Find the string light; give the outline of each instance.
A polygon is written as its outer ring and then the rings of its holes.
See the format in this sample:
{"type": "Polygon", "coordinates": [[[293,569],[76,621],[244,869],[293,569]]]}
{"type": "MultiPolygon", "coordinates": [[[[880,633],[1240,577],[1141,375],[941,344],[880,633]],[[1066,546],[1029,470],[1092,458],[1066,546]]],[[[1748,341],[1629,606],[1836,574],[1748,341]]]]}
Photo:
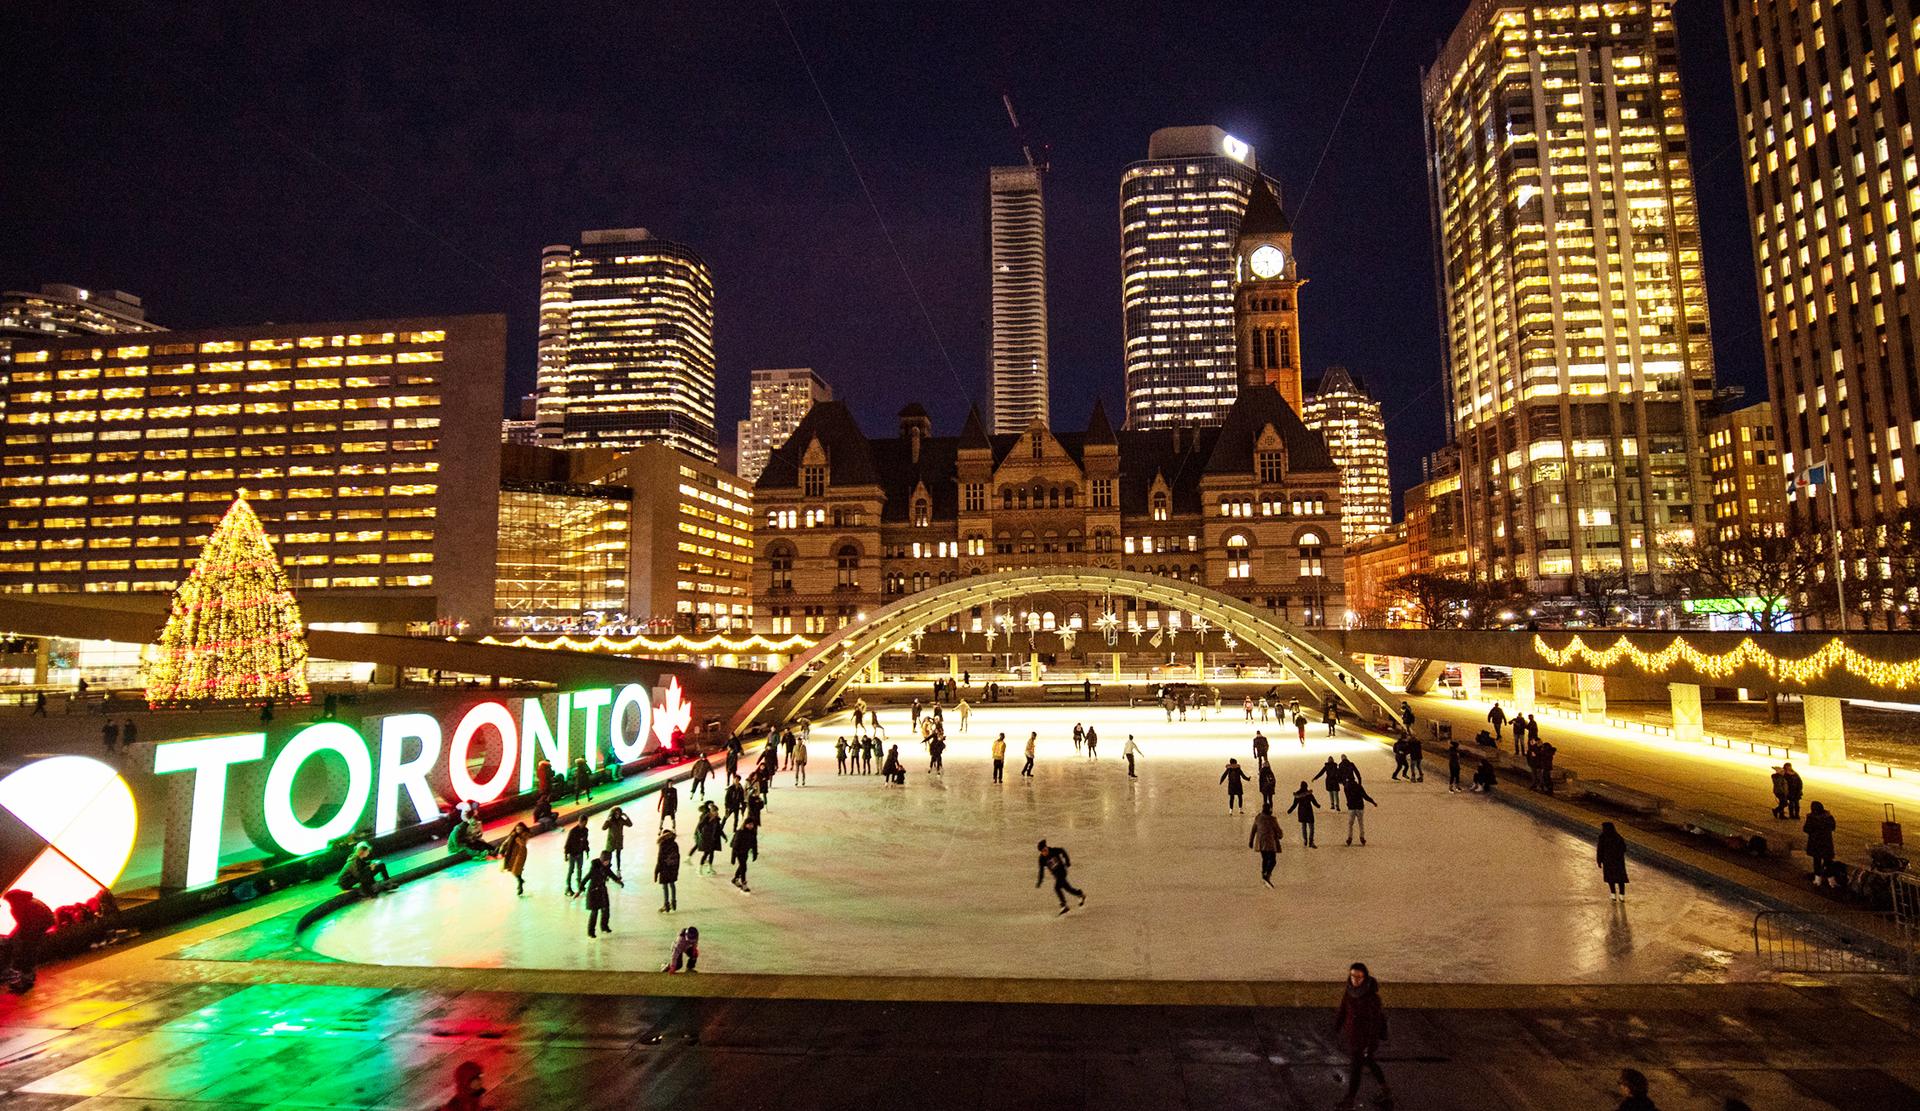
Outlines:
{"type": "Polygon", "coordinates": [[[797,634],[778,640],[758,634],[741,639],[730,639],[717,634],[703,639],[695,639],[680,634],[666,639],[637,635],[620,641],[602,634],[591,638],[581,638],[568,635],[555,638],[541,638],[525,635],[509,640],[489,636],[481,638],[481,643],[498,646],[542,648],[617,654],[635,654],[687,652],[698,653],[714,652],[744,654],[759,652],[784,653],[811,648],[815,642],[797,634]]]}
{"type": "Polygon", "coordinates": [[[1535,636],[1535,653],[1556,669],[1583,662],[1590,667],[1607,668],[1627,659],[1646,672],[1663,673],[1681,664],[1708,678],[1721,679],[1747,668],[1758,669],[1778,681],[1800,685],[1814,682],[1839,669],[1880,689],[1905,690],[1920,687],[1920,660],[1890,662],[1866,656],[1834,637],[1810,655],[1789,660],[1773,655],[1749,637],[1727,652],[1712,654],[1699,650],[1680,637],[1656,653],[1642,650],[1623,637],[1606,649],[1591,648],[1577,634],[1564,649],[1554,649],[1542,636],[1535,636]]]}
{"type": "Polygon", "coordinates": [[[243,498],[237,498],[215,529],[186,580],[177,589],[157,647],[148,653],[145,666],[149,705],[170,707],[267,702],[303,702],[309,699],[307,676],[308,653],[301,614],[279,559],[254,512],[243,498]]]}

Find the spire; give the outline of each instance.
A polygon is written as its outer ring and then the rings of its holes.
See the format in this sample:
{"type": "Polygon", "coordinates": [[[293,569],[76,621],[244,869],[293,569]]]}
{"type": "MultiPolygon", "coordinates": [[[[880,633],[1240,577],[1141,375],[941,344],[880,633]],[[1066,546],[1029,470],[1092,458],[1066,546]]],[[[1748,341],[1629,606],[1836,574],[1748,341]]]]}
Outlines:
{"type": "Polygon", "coordinates": [[[1288,234],[1292,231],[1290,221],[1284,212],[1273,187],[1265,177],[1256,180],[1250,200],[1239,230],[1241,236],[1288,234]]]}
{"type": "Polygon", "coordinates": [[[968,417],[959,439],[958,448],[963,450],[968,449],[991,449],[991,442],[988,438],[977,405],[970,408],[968,417]]]}
{"type": "Polygon", "coordinates": [[[1096,399],[1083,440],[1086,445],[1113,445],[1117,443],[1114,432],[1104,408],[1103,401],[1096,399]]]}

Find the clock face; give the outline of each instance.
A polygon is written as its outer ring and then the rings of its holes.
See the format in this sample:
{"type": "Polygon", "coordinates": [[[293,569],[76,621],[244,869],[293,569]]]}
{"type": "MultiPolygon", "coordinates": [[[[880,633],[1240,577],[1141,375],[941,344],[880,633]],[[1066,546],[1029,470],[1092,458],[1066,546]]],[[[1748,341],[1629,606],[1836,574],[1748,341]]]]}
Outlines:
{"type": "Polygon", "coordinates": [[[1285,255],[1279,248],[1272,245],[1263,245],[1252,252],[1249,261],[1250,267],[1254,275],[1260,278],[1273,278],[1282,272],[1285,262],[1285,255]]]}

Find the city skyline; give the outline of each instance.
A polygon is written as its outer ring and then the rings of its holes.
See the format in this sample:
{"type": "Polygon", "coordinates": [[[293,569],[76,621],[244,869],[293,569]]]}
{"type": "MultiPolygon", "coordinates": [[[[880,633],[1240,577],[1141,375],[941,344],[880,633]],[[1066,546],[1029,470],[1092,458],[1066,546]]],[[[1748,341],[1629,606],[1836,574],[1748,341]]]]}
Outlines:
{"type": "MultiPolygon", "coordinates": [[[[237,122],[247,141],[159,159],[142,193],[116,192],[122,212],[82,228],[77,213],[98,211],[97,185],[76,185],[50,198],[61,160],[24,143],[6,189],[40,220],[9,235],[19,247],[0,272],[10,288],[57,280],[140,290],[156,318],[178,327],[400,312],[505,311],[509,317],[509,395],[532,389],[538,248],[587,228],[646,223],[697,249],[714,269],[722,424],[744,414],[748,366],[812,364],[860,398],[862,416],[882,419],[912,393],[924,393],[943,431],[957,425],[966,400],[985,402],[986,301],[979,175],[1019,154],[996,94],[1012,85],[1025,123],[1051,147],[1048,247],[1056,282],[1052,319],[1054,394],[1069,411],[1096,397],[1122,412],[1118,243],[1114,204],[1120,172],[1154,129],[1212,119],[1253,144],[1300,212],[1300,260],[1315,276],[1315,311],[1302,336],[1307,374],[1344,362],[1405,402],[1388,413],[1397,491],[1413,480],[1418,458],[1441,443],[1435,405],[1439,349],[1419,167],[1418,92],[1412,77],[1465,5],[1433,11],[1394,11],[1332,145],[1326,134],[1358,71],[1379,11],[1301,14],[1288,36],[1254,34],[1165,97],[1156,82],[1191,65],[1224,22],[1169,29],[1162,55],[1129,37],[1109,59],[1135,63],[1126,87],[1114,76],[1077,91],[1094,59],[1040,66],[1048,36],[1074,34],[1075,16],[1001,15],[973,42],[968,27],[935,25],[931,43],[957,46],[937,76],[913,77],[899,61],[868,77],[846,67],[847,30],[904,38],[910,28],[883,12],[852,19],[794,13],[797,34],[914,282],[909,289],[778,23],[750,55],[766,74],[738,82],[716,75],[717,112],[751,100],[784,135],[762,155],[738,139],[692,138],[696,108],[631,93],[618,105],[578,107],[533,159],[514,129],[579,101],[508,67],[502,88],[530,82],[526,106],[446,107],[419,138],[446,155],[414,164],[391,146],[384,109],[358,108],[334,118],[291,95],[298,88],[335,107],[375,81],[404,104],[426,97],[437,74],[456,85],[476,79],[356,44],[342,77],[299,71],[267,80],[252,108],[205,107],[228,79],[190,62],[150,123],[174,135],[181,116],[237,122]],[[329,196],[301,210],[337,227],[329,244],[309,244],[281,211],[255,208],[250,195],[318,187],[329,196]],[[668,176],[593,140],[641,110],[644,140],[685,168],[668,176]],[[502,128],[502,167],[477,165],[462,143],[502,128]],[[237,177],[182,204],[181,190],[203,185],[217,164],[237,177]],[[483,213],[450,191],[474,186],[501,201],[483,213]],[[245,265],[213,262],[234,253],[230,228],[247,232],[245,265]],[[873,82],[905,82],[897,99],[867,97],[873,82]],[[228,151],[257,147],[269,156],[228,167],[228,151]],[[941,126],[911,126],[936,106],[941,126]],[[1028,18],[1047,27],[1022,39],[1028,18]],[[927,335],[933,319],[946,357],[927,335]]],[[[1683,4],[1681,67],[1700,151],[1714,178],[1701,186],[1717,338],[1723,380],[1761,392],[1750,253],[1736,157],[1715,158],[1734,138],[1720,14],[1683,4]],[[1719,107],[1703,114],[1692,102],[1698,86],[1719,107]]],[[[75,89],[40,71],[93,33],[49,25],[33,32],[44,48],[15,71],[49,78],[23,93],[36,129],[80,124],[100,109],[97,89],[54,106],[45,97],[75,89]]],[[[694,57],[730,35],[686,10],[662,12],[694,57]]],[[[224,58],[224,38],[182,15],[166,25],[224,58]]],[[[333,31],[295,22],[278,30],[294,43],[331,42],[333,31]]],[[[124,152],[151,139],[107,130],[101,150],[124,152]]],[[[492,39],[453,27],[485,57],[492,39]]],[[[641,91],[688,68],[676,62],[641,91]]]]}

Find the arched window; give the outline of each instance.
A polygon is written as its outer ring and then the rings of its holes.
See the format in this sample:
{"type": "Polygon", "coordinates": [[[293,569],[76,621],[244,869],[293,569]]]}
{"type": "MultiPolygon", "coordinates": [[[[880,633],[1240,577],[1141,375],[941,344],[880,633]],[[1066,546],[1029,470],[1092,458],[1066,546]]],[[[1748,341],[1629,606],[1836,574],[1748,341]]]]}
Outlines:
{"type": "Polygon", "coordinates": [[[858,547],[849,543],[840,546],[836,553],[837,587],[847,589],[856,589],[858,585],[860,554],[858,547]]]}
{"type": "Polygon", "coordinates": [[[768,562],[771,576],[770,585],[773,590],[791,590],[794,550],[789,544],[781,543],[770,547],[768,553],[768,562]]]}
{"type": "Polygon", "coordinates": [[[1246,579],[1251,577],[1250,539],[1243,533],[1233,533],[1226,538],[1226,578],[1231,579],[1246,579]]]}
{"type": "Polygon", "coordinates": [[[1014,495],[1013,490],[1009,487],[1003,487],[1001,491],[1003,510],[1011,510],[1014,506],[1014,495]]]}
{"type": "Polygon", "coordinates": [[[1151,518],[1156,521],[1164,521],[1168,519],[1169,511],[1169,501],[1168,494],[1164,491],[1155,491],[1151,498],[1151,518]]]}
{"type": "Polygon", "coordinates": [[[1048,493],[1048,504],[1049,508],[1060,508],[1061,504],[1061,490],[1057,487],[1051,487],[1048,493]]]}
{"type": "Polygon", "coordinates": [[[930,502],[925,498],[915,498],[912,504],[912,523],[918,527],[926,527],[930,522],[930,502]]]}
{"type": "Polygon", "coordinates": [[[1069,485],[1064,488],[1063,495],[1063,502],[1065,507],[1070,508],[1074,507],[1076,502],[1076,486],[1069,485]]]}
{"type": "Polygon", "coordinates": [[[1019,490],[1018,497],[1018,508],[1024,510],[1028,508],[1028,492],[1024,487],[1019,490]]]}
{"type": "Polygon", "coordinates": [[[1300,567],[1300,577],[1305,578],[1319,578],[1325,575],[1323,562],[1324,540],[1319,534],[1310,531],[1300,535],[1298,540],[1300,567]]]}
{"type": "Polygon", "coordinates": [[[1046,631],[1051,631],[1056,629],[1056,615],[1054,611],[1046,611],[1042,614],[1041,623],[1042,629],[1046,631]]]}

